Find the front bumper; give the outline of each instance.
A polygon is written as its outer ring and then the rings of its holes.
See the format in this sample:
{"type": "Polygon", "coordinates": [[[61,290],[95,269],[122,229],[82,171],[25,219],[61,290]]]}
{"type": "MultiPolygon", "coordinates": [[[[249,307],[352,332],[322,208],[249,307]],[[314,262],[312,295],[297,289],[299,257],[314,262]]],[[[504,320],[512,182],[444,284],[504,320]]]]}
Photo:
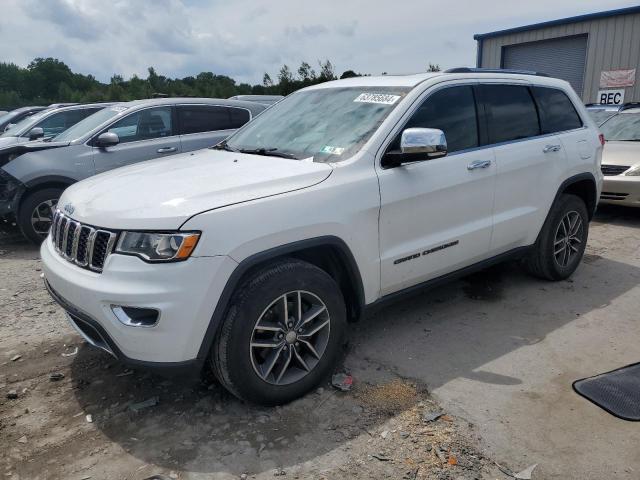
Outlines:
{"type": "Polygon", "coordinates": [[[66,311],[72,324],[88,342],[109,352],[125,363],[150,367],[177,366],[202,363],[205,359],[197,357],[218,300],[228,278],[238,263],[226,256],[194,257],[184,262],[161,264],[150,264],[132,256],[112,254],[107,258],[102,274],[83,269],[65,260],[55,250],[48,236],[40,248],[46,285],[53,297],[66,311]],[[112,309],[112,305],[157,309],[160,313],[157,324],[152,327],[139,327],[122,324],[112,309]]]}
{"type": "Polygon", "coordinates": [[[605,176],[600,199],[600,204],[612,204],[636,207],[640,207],[640,176],[630,176],[618,175],[616,176],[605,176]]]}

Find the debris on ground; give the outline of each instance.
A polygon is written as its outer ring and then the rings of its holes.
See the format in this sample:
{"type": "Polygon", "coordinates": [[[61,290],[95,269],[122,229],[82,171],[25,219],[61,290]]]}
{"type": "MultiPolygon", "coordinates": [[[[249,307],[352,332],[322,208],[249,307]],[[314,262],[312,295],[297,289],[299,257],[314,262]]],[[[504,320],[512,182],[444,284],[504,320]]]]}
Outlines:
{"type": "Polygon", "coordinates": [[[76,346],[73,351],[69,353],[64,353],[64,351],[61,355],[64,357],[70,357],[76,355],[78,352],[78,347],[76,346]]]}
{"type": "Polygon", "coordinates": [[[422,414],[422,419],[424,423],[429,423],[437,420],[444,415],[444,412],[426,412],[422,414]]]}
{"type": "Polygon", "coordinates": [[[514,473],[509,470],[496,462],[494,462],[495,464],[504,474],[517,480],[531,480],[533,472],[538,464],[534,464],[530,466],[518,473],[514,473]]]}
{"type": "Polygon", "coordinates": [[[59,381],[63,379],[65,376],[63,373],[59,372],[53,372],[49,374],[49,380],[53,382],[59,381]]]}
{"type": "Polygon", "coordinates": [[[351,390],[353,384],[353,380],[352,376],[344,373],[333,374],[332,381],[332,386],[337,389],[344,392],[351,390]]]}
{"type": "Polygon", "coordinates": [[[132,404],[129,407],[130,410],[137,413],[141,410],[152,407],[156,406],[159,402],[159,398],[158,396],[154,396],[144,401],[132,404]]]}
{"type": "Polygon", "coordinates": [[[122,377],[131,375],[135,372],[132,370],[126,369],[128,370],[123,371],[122,373],[116,374],[116,377],[122,377]]]}
{"type": "Polygon", "coordinates": [[[9,399],[16,399],[18,398],[18,394],[16,390],[9,390],[6,395],[6,398],[9,399]]]}
{"type": "Polygon", "coordinates": [[[88,424],[89,423],[93,423],[93,418],[91,414],[87,414],[85,418],[88,424]]]}
{"type": "Polygon", "coordinates": [[[382,453],[375,453],[370,455],[372,456],[372,457],[380,461],[386,462],[391,460],[391,458],[382,453]]]}
{"type": "Polygon", "coordinates": [[[22,358],[22,355],[18,354],[18,355],[13,356],[10,360],[13,362],[14,362],[22,358]]]}
{"type": "Polygon", "coordinates": [[[285,476],[286,474],[286,472],[281,468],[277,468],[275,472],[274,471],[274,476],[285,476]]]}
{"type": "Polygon", "coordinates": [[[22,444],[26,444],[28,441],[26,436],[24,436],[20,437],[17,441],[17,442],[22,444]]]}

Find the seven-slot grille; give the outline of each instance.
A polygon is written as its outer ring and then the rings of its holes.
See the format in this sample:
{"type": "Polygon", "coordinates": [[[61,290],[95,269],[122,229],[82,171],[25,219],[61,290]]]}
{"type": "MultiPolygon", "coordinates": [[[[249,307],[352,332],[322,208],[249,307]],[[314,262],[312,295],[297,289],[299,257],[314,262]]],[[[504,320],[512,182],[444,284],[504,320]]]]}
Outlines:
{"type": "Polygon", "coordinates": [[[97,272],[101,272],[107,257],[112,252],[116,237],[116,233],[91,227],[80,223],[64,215],[59,209],[55,210],[51,230],[51,235],[53,244],[56,250],[63,258],[81,267],[90,269],[97,272]]]}
{"type": "Polygon", "coordinates": [[[622,174],[624,172],[630,168],[630,166],[608,165],[602,164],[601,166],[601,170],[604,176],[613,176],[622,174]]]}

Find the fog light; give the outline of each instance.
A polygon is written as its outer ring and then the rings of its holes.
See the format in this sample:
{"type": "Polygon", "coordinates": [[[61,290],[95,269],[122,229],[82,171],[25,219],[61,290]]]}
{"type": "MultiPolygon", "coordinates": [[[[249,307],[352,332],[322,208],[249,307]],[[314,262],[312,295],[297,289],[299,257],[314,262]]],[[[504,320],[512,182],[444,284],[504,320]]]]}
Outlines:
{"type": "Polygon", "coordinates": [[[125,325],[135,327],[153,327],[158,323],[159,315],[159,311],[155,309],[112,305],[111,306],[112,311],[120,322],[125,325]]]}

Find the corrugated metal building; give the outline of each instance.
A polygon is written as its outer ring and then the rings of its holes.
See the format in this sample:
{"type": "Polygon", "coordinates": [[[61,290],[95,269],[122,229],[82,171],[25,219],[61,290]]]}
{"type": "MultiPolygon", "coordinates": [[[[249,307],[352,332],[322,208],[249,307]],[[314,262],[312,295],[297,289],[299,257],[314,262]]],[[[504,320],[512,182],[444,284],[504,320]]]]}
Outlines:
{"type": "Polygon", "coordinates": [[[474,39],[478,41],[477,66],[485,68],[507,68],[539,71],[569,81],[585,103],[615,103],[640,101],[640,85],[635,81],[636,69],[640,73],[640,6],[573,17],[488,33],[475,35],[474,39]]]}

